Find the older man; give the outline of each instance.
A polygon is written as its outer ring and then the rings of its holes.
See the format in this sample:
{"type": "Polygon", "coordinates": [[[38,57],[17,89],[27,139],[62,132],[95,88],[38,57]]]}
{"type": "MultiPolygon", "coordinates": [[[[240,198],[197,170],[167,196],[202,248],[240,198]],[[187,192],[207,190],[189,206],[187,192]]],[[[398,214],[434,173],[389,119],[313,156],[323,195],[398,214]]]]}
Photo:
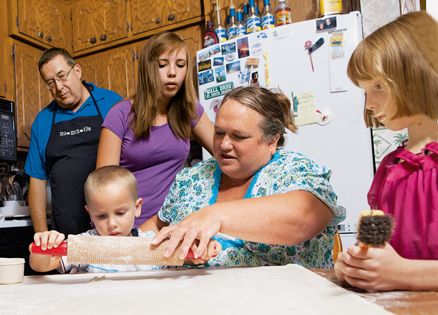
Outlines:
{"type": "Polygon", "coordinates": [[[59,48],[51,48],[44,52],[38,63],[40,74],[49,89],[54,100],[38,114],[32,125],[30,147],[25,166],[26,173],[30,176],[29,205],[35,231],[44,231],[48,229],[46,217],[46,181],[50,181],[52,200],[52,228],[67,234],[76,234],[88,230],[90,226],[89,216],[84,209],[83,185],[87,176],[95,167],[96,157],[101,125],[106,114],[113,105],[121,100],[120,96],[111,91],[99,88],[92,84],[81,81],[82,72],[80,67],[66,50],[59,48]]]}

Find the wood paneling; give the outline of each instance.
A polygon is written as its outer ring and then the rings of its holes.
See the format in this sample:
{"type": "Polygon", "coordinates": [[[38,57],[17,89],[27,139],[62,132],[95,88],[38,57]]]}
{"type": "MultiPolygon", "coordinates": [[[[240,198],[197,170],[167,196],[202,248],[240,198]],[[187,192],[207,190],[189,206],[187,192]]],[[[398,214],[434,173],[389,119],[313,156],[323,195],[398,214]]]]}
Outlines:
{"type": "Polygon", "coordinates": [[[17,127],[18,146],[22,148],[27,148],[29,144],[31,132],[31,126],[36,116],[41,109],[48,105],[51,99],[50,93],[46,86],[40,77],[37,64],[42,52],[43,51],[18,41],[14,41],[15,61],[15,79],[17,127]]]}

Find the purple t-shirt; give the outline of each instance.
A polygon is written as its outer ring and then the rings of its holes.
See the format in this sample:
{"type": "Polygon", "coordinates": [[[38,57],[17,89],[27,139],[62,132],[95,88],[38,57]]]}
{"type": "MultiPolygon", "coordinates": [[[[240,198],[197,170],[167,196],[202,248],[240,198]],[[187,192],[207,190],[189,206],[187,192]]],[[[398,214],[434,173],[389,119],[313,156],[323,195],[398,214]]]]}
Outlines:
{"type": "MultiPolygon", "coordinates": [[[[190,144],[189,140],[180,139],[175,136],[170,128],[169,124],[151,127],[150,135],[148,139],[139,139],[135,137],[134,131],[130,128],[130,123],[133,117],[131,111],[133,103],[129,100],[124,100],[114,106],[107,115],[102,126],[110,130],[122,140],[120,162],[120,166],[125,167],[133,173],[137,181],[139,197],[143,198],[143,203],[141,216],[135,219],[135,227],[137,227],[149,218],[156,214],[161,207],[173,181],[177,173],[182,169],[187,158],[190,148],[190,144]]],[[[204,111],[202,106],[198,102],[196,109],[198,121],[204,111]]],[[[196,126],[197,121],[192,123],[192,127],[196,126]]]]}

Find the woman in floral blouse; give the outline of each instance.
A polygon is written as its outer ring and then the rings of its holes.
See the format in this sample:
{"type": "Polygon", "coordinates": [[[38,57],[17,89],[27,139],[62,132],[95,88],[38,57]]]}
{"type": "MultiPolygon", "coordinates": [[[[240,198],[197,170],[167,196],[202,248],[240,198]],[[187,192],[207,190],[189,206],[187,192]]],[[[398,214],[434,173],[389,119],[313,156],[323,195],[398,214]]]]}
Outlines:
{"type": "Polygon", "coordinates": [[[181,241],[180,256],[184,258],[191,247],[196,257],[206,253],[208,241],[218,233],[234,236],[231,242],[221,239],[222,253],[207,262],[208,266],[254,266],[296,263],[308,268],[329,268],[333,267],[332,254],[333,236],[336,231],[336,225],[345,218],[345,209],[336,204],[337,198],[329,182],[330,170],[317,164],[301,154],[281,149],[286,128],[296,130],[290,110],[290,103],[286,96],[258,87],[244,87],[235,89],[225,96],[216,118],[213,152],[215,158],[200,163],[194,167],[184,169],[178,174],[162,207],[157,215],[142,225],[141,230],[154,229],[159,232],[154,240],[157,244],[170,237],[165,256],[171,255],[181,241]]]}

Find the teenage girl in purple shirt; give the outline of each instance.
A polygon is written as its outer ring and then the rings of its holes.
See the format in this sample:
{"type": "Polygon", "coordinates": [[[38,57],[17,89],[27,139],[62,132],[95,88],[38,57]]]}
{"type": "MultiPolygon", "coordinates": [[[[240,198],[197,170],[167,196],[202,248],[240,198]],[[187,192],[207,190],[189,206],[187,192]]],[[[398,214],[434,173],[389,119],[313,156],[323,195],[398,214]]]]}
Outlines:
{"type": "Polygon", "coordinates": [[[184,40],[174,33],[165,32],[153,36],[142,49],[139,61],[137,90],[132,100],[127,99],[115,105],[108,114],[102,126],[96,166],[100,167],[106,165],[120,165],[130,170],[136,177],[140,196],[143,200],[142,212],[135,222],[135,228],[158,212],[178,171],[182,169],[189,153],[191,135],[204,147],[212,153],[213,127],[202,107],[196,100],[196,95],[193,83],[191,58],[184,40]]]}
{"type": "Polygon", "coordinates": [[[354,83],[366,91],[365,119],[368,126],[383,125],[393,131],[407,128],[409,139],[400,147],[385,157],[378,169],[368,195],[369,206],[374,209],[380,209],[394,217],[395,225],[391,241],[382,247],[363,249],[358,246],[352,246],[339,257],[335,265],[335,271],[339,279],[357,287],[370,291],[403,290],[438,290],[438,102],[438,23],[423,11],[407,14],[375,31],[361,42],[351,57],[348,68],[348,74],[354,83]]]}

